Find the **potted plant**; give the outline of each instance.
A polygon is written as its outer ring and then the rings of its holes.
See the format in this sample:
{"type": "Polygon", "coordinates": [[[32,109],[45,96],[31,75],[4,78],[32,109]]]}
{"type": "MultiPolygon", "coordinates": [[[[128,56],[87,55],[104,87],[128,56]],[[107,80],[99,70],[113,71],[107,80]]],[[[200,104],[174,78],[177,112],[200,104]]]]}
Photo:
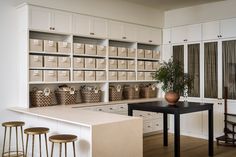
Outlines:
{"type": "Polygon", "coordinates": [[[175,104],[177,103],[179,99],[181,94],[185,94],[183,93],[191,89],[191,86],[192,80],[188,74],[184,73],[184,72],[183,68],[179,62],[175,61],[172,60],[174,59],[171,59],[167,62],[163,62],[160,67],[157,71],[153,73],[153,79],[157,80],[157,83],[161,83],[161,87],[162,89],[165,93],[165,98],[167,102],[171,105],[175,104]]]}

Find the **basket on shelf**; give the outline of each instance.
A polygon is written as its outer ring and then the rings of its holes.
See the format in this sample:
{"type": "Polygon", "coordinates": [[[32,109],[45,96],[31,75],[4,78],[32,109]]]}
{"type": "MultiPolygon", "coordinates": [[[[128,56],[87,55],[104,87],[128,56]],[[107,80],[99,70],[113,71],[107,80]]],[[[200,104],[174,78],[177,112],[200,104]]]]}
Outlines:
{"type": "Polygon", "coordinates": [[[54,93],[48,88],[43,89],[45,90],[40,90],[36,88],[34,88],[30,93],[30,98],[31,106],[34,107],[38,107],[49,106],[58,104],[56,102],[56,101],[54,93]]]}
{"type": "Polygon", "coordinates": [[[157,97],[158,87],[157,89],[156,84],[152,84],[148,85],[145,85],[147,86],[141,85],[140,90],[140,97],[143,98],[156,98],[157,97]]]}
{"type": "Polygon", "coordinates": [[[117,101],[122,100],[123,93],[123,89],[122,89],[121,85],[116,85],[118,86],[110,86],[109,89],[109,100],[112,101],[117,101]]]}
{"type": "Polygon", "coordinates": [[[74,104],[78,103],[76,101],[77,95],[81,94],[79,93],[80,92],[71,87],[66,86],[68,85],[62,85],[64,86],[60,86],[55,92],[55,93],[57,100],[58,104],[63,105],[74,104]]]}
{"type": "Polygon", "coordinates": [[[129,86],[124,86],[124,92],[123,90],[124,99],[139,99],[140,91],[140,89],[138,85],[133,85],[135,86],[127,85],[129,86]]]}
{"type": "Polygon", "coordinates": [[[102,91],[96,87],[92,86],[82,86],[80,92],[81,90],[82,102],[87,103],[97,103],[102,101],[102,91]]]}

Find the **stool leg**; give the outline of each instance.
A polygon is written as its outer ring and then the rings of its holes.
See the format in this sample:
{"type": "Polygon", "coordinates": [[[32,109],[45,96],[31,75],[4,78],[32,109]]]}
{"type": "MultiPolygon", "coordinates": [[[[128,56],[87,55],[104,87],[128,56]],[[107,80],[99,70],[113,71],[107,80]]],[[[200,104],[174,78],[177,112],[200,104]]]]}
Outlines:
{"type": "Polygon", "coordinates": [[[65,157],[67,157],[67,143],[65,143],[65,157]]]}
{"type": "Polygon", "coordinates": [[[47,134],[45,134],[45,139],[46,151],[47,157],[49,157],[48,152],[48,145],[47,138],[47,134]]]}
{"type": "Polygon", "coordinates": [[[11,147],[10,149],[11,145],[11,139],[12,127],[10,127],[9,142],[9,155],[8,156],[10,157],[11,147]]]}
{"type": "Polygon", "coordinates": [[[3,148],[2,156],[4,156],[4,155],[5,151],[4,153],[5,149],[6,137],[7,127],[5,127],[4,137],[3,148]]]}
{"type": "Polygon", "coordinates": [[[27,133],[26,142],[26,148],[25,155],[27,156],[28,149],[28,145],[29,135],[27,133]]]}
{"type": "Polygon", "coordinates": [[[39,149],[40,153],[40,157],[42,157],[41,142],[41,134],[39,134],[39,147],[40,151],[39,149]]]}
{"type": "Polygon", "coordinates": [[[18,127],[14,127],[16,128],[16,151],[18,157],[18,127]]]}
{"type": "Polygon", "coordinates": [[[23,157],[24,157],[25,153],[24,155],[24,142],[23,131],[23,127],[21,125],[21,133],[22,143],[22,147],[23,157]]]}
{"type": "Polygon", "coordinates": [[[52,142],[51,155],[51,157],[53,157],[54,144],[54,142],[52,142]]]}
{"type": "Polygon", "coordinates": [[[59,157],[61,157],[62,153],[62,143],[60,143],[60,153],[59,157]]]}
{"type": "Polygon", "coordinates": [[[32,142],[32,157],[34,157],[34,141],[35,135],[31,136],[33,137],[32,142]]]}
{"type": "Polygon", "coordinates": [[[76,157],[75,146],[75,142],[73,142],[73,149],[74,157],[76,157]]]}

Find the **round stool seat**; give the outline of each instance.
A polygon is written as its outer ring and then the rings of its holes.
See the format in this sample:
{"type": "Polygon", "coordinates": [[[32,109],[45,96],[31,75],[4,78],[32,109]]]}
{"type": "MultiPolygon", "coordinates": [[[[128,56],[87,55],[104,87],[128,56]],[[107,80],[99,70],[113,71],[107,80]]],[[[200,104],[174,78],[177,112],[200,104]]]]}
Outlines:
{"type": "Polygon", "coordinates": [[[11,122],[6,122],[2,123],[2,126],[5,127],[18,127],[23,126],[26,124],[24,122],[20,121],[9,121],[11,122]]]}
{"type": "Polygon", "coordinates": [[[59,134],[61,135],[56,135],[49,137],[49,139],[51,142],[58,143],[66,143],[73,142],[77,140],[77,136],[73,135],[65,134],[59,134]]]}
{"type": "Polygon", "coordinates": [[[34,128],[29,128],[24,130],[24,133],[27,134],[34,135],[45,134],[49,132],[49,128],[41,127],[32,127],[34,128]]]}

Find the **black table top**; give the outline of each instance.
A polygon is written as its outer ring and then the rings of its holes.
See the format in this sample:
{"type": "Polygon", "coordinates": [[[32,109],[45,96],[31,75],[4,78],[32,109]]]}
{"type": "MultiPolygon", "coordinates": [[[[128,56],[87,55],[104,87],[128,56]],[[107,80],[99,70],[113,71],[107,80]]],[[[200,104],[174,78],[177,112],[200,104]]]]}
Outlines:
{"type": "Polygon", "coordinates": [[[156,112],[172,114],[177,114],[175,113],[182,114],[194,112],[197,112],[206,110],[213,109],[213,104],[209,103],[188,102],[186,102],[179,101],[174,105],[168,105],[168,103],[164,101],[156,101],[154,102],[136,103],[130,103],[128,104],[130,109],[134,110],[138,110],[156,112]]]}

